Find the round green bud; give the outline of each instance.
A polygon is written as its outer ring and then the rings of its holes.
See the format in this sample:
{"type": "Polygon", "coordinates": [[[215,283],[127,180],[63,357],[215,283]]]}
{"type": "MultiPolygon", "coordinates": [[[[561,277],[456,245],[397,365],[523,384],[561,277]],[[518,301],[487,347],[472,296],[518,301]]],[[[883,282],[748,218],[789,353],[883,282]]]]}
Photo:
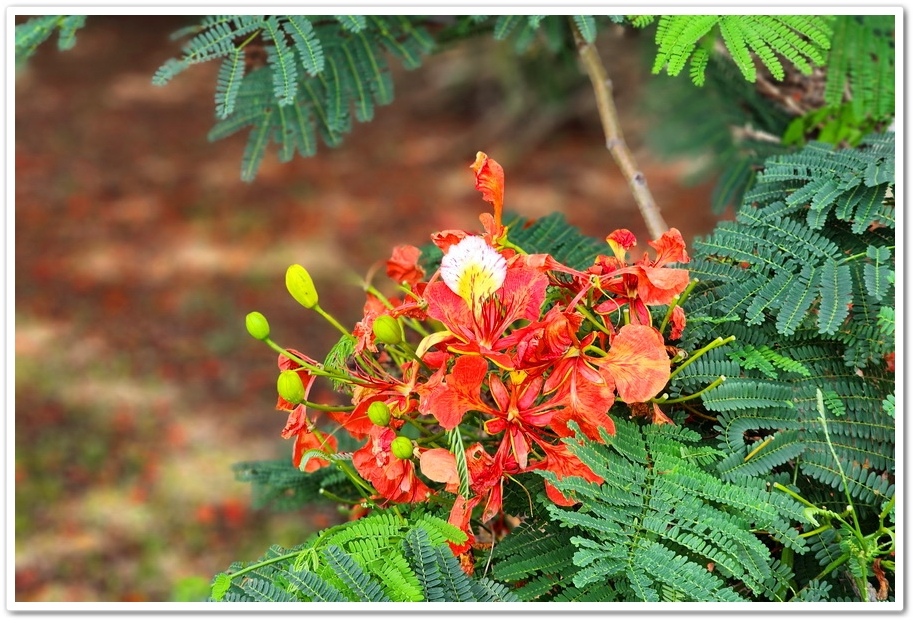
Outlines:
{"type": "Polygon", "coordinates": [[[373,332],[378,340],[382,343],[390,345],[397,345],[404,341],[404,336],[403,329],[398,320],[388,315],[380,315],[374,321],[372,327],[373,332]]]}
{"type": "Polygon", "coordinates": [[[384,427],[388,425],[391,417],[391,413],[387,404],[380,401],[371,403],[368,409],[367,414],[369,419],[373,424],[384,427]]]}
{"type": "Polygon", "coordinates": [[[261,341],[265,340],[269,337],[270,331],[269,323],[264,315],[259,312],[256,311],[248,313],[245,319],[246,328],[250,335],[256,339],[261,341]]]}
{"type": "Polygon", "coordinates": [[[291,403],[298,404],[303,400],[305,395],[305,389],[301,378],[298,373],[292,370],[284,370],[279,375],[277,381],[277,389],[279,396],[291,403]]]}
{"type": "Polygon", "coordinates": [[[407,437],[399,436],[391,442],[391,450],[395,457],[402,459],[411,459],[413,456],[413,443],[407,437]]]}
{"type": "Polygon", "coordinates": [[[294,264],[287,269],[285,280],[286,286],[289,292],[295,300],[308,309],[314,308],[318,303],[318,295],[310,275],[306,269],[300,265],[294,264]]]}

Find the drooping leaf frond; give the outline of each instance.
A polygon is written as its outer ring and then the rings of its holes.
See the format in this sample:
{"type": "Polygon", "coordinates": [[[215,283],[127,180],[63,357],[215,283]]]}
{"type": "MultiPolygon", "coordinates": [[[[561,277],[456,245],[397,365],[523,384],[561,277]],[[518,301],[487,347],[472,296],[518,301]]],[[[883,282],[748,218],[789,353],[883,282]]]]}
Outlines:
{"type": "Polygon", "coordinates": [[[296,154],[309,157],[317,151],[317,136],[330,147],[338,144],[351,127],[351,115],[361,122],[372,120],[376,106],[391,103],[394,93],[386,56],[391,54],[409,68],[419,67],[422,55],[430,53],[435,44],[419,17],[387,16],[338,16],[333,20],[323,16],[229,16],[204,17],[196,28],[181,30],[191,35],[179,58],[167,60],[154,75],[153,83],[163,86],[193,64],[222,58],[216,91],[217,124],[208,135],[214,141],[244,129],[251,129],[242,162],[242,179],[252,181],[268,149],[275,144],[280,162],[288,161],[296,154]]]}
{"type": "Polygon", "coordinates": [[[76,31],[84,26],[86,19],[85,15],[48,15],[30,18],[15,27],[15,57],[17,65],[24,63],[35,51],[44,42],[56,31],[58,32],[58,49],[62,51],[70,49],[75,45],[76,31]]]}
{"type": "Polygon", "coordinates": [[[289,459],[240,462],[232,465],[237,481],[251,483],[252,505],[256,510],[264,508],[279,511],[297,510],[308,504],[327,500],[319,492],[323,490],[343,498],[351,492],[351,486],[345,475],[339,470],[332,467],[323,469],[310,473],[303,472],[296,468],[289,459]]]}
{"type": "MultiPolygon", "coordinates": [[[[688,62],[692,62],[691,74],[694,84],[703,84],[703,58],[708,52],[708,36],[716,27],[730,56],[746,81],[753,82],[757,79],[756,56],[778,81],[785,77],[780,56],[806,75],[812,72],[812,66],[823,65],[831,43],[832,19],[825,16],[756,15],[665,15],[659,17],[656,35],[658,50],[651,72],[658,73],[664,70],[671,76],[679,75],[688,62]],[[695,57],[697,49],[707,50],[695,57]]],[[[644,26],[650,22],[642,18],[633,25],[644,26]]]]}

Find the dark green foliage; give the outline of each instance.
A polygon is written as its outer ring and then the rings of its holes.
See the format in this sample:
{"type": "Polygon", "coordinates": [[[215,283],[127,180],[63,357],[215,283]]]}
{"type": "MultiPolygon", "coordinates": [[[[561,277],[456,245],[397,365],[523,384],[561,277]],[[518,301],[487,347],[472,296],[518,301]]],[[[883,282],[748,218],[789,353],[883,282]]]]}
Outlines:
{"type": "Polygon", "coordinates": [[[232,466],[237,481],[251,483],[252,499],[252,506],[256,509],[266,508],[277,511],[287,511],[301,508],[309,503],[329,501],[320,493],[324,491],[345,498],[351,494],[352,486],[342,471],[334,467],[324,468],[312,473],[305,473],[295,468],[289,459],[241,462],[232,466]]]}
{"type": "Polygon", "coordinates": [[[893,116],[895,112],[895,80],[894,15],[877,15],[861,16],[848,15],[836,17],[831,50],[827,60],[826,71],[827,80],[824,95],[825,105],[835,107],[844,102],[844,94],[847,88],[851,94],[852,112],[856,118],[881,120],[893,116]]]}
{"type": "Polygon", "coordinates": [[[417,512],[405,519],[390,511],[380,511],[362,519],[325,530],[304,545],[291,549],[273,546],[257,562],[249,564],[233,563],[225,573],[218,574],[213,580],[211,600],[222,601],[306,602],[313,601],[413,602],[418,601],[518,601],[510,590],[489,580],[478,580],[466,575],[447,544],[462,542],[467,536],[440,518],[417,512]]]}
{"type": "Polygon", "coordinates": [[[570,27],[574,27],[586,42],[593,43],[596,39],[600,28],[604,27],[611,22],[621,24],[625,23],[624,16],[592,16],[582,15],[536,16],[504,15],[496,17],[475,16],[478,23],[484,26],[492,23],[492,35],[494,39],[510,41],[514,50],[518,53],[526,52],[537,42],[542,42],[550,50],[555,53],[570,46],[572,39],[570,27]]]}
{"type": "MultiPolygon", "coordinates": [[[[572,588],[571,579],[578,569],[572,559],[576,549],[569,540],[579,533],[533,517],[524,524],[514,530],[497,545],[494,554],[493,577],[509,585],[520,584],[515,593],[521,601],[548,601],[558,596],[568,588],[572,588]]],[[[543,506],[539,504],[539,516],[543,511],[543,506]]],[[[570,595],[566,600],[574,600],[570,595]]]]}
{"type": "Polygon", "coordinates": [[[722,299],[726,312],[743,314],[749,324],[760,324],[766,311],[779,318],[779,333],[790,335],[807,322],[810,327],[809,306],[817,301],[816,325],[820,333],[834,335],[856,308],[849,309],[856,299],[863,300],[870,292],[858,290],[858,282],[869,282],[873,293],[878,294],[876,279],[881,261],[887,264],[892,256],[892,248],[881,233],[874,237],[863,235],[873,225],[893,226],[893,202],[888,198],[894,167],[893,134],[866,141],[862,149],[835,151],[822,144],[811,144],[799,153],[770,159],[765,168],[757,177],[757,184],[745,197],[745,204],[737,216],[737,222],[721,224],[714,235],[697,243],[695,249],[698,255],[728,267],[729,293],[722,299]],[[869,262],[848,263],[848,255],[861,251],[863,255],[869,252],[877,264],[869,262]],[[732,270],[736,265],[742,269],[741,286],[734,287],[732,270]],[[849,236],[839,219],[849,220],[853,236],[849,236]],[[855,201],[855,209],[847,207],[855,201]]]}
{"type": "MultiPolygon", "coordinates": [[[[754,83],[758,74],[754,61],[755,55],[778,81],[784,79],[784,70],[779,58],[783,58],[804,74],[810,74],[813,66],[822,65],[831,44],[832,18],[825,16],[757,15],[666,15],[659,17],[655,39],[659,49],[651,72],[658,73],[665,69],[670,76],[677,76],[690,61],[692,82],[703,85],[706,64],[712,52],[714,41],[711,34],[716,26],[730,56],[746,80],[754,83]]],[[[651,22],[643,19],[637,22],[641,26],[651,22]]]]}
{"type": "Polygon", "coordinates": [[[555,213],[531,223],[518,219],[506,222],[510,225],[509,240],[530,253],[548,253],[560,262],[577,269],[585,269],[593,264],[597,255],[610,252],[606,242],[584,237],[578,230],[567,223],[563,215],[555,213]]]}
{"type": "Polygon", "coordinates": [[[58,49],[62,51],[72,48],[75,44],[75,35],[77,30],[84,26],[87,17],[83,15],[50,15],[46,16],[33,17],[15,27],[15,57],[17,65],[23,63],[34,53],[38,46],[47,40],[54,32],[58,30],[58,49]]]}
{"type": "Polygon", "coordinates": [[[558,488],[582,503],[576,510],[548,505],[550,522],[532,523],[517,530],[498,545],[495,555],[494,576],[504,582],[523,582],[516,592],[522,599],[572,599],[585,589],[617,601],[741,601],[749,594],[779,600],[785,596],[792,573],[788,567],[772,564],[769,548],[778,543],[801,554],[807,550],[793,524],[802,520],[802,506],[784,496],[767,491],[767,482],[746,477],[730,484],[688,458],[705,446],[695,432],[674,425],[641,427],[627,422],[618,422],[616,435],[605,438],[605,445],[578,438],[572,449],[605,483],[597,486],[574,477],[560,481],[544,473],[558,488]]]}
{"type": "Polygon", "coordinates": [[[305,157],[316,154],[319,136],[327,146],[337,146],[351,127],[351,115],[362,123],[373,119],[375,106],[389,104],[395,96],[386,57],[393,56],[410,69],[420,65],[422,55],[432,51],[434,43],[421,18],[400,16],[245,16],[207,16],[196,27],[181,30],[182,35],[192,34],[180,58],[167,60],[155,74],[153,82],[162,86],[193,64],[222,58],[215,94],[217,123],[208,136],[213,141],[250,127],[249,138],[242,161],[242,179],[252,181],[269,146],[276,145],[279,161],[287,162],[297,153],[305,157]]]}
{"type": "MultiPolygon", "coordinates": [[[[713,327],[698,324],[688,328],[683,338],[686,349],[702,344],[715,335],[734,333],[738,340],[724,348],[724,356],[743,365],[741,378],[732,378],[702,396],[704,408],[719,413],[717,431],[725,457],[718,466],[723,478],[766,474],[788,465],[794,466],[805,495],[829,502],[830,495],[816,493],[818,483],[838,492],[842,471],[849,480],[850,494],[863,505],[881,505],[893,496],[895,425],[882,403],[893,391],[893,374],[887,371],[883,356],[894,350],[894,338],[880,325],[881,303],[891,301],[893,289],[893,198],[894,134],[867,137],[859,148],[840,150],[814,143],[796,154],[769,159],[733,223],[721,224],[712,235],[695,243],[695,256],[703,262],[704,283],[689,304],[697,305],[687,314],[738,315],[742,320],[713,327]],[[843,467],[834,462],[817,419],[816,390],[824,392],[830,437],[843,467]]],[[[699,389],[707,377],[678,379],[673,385],[683,395],[699,389]]]]}

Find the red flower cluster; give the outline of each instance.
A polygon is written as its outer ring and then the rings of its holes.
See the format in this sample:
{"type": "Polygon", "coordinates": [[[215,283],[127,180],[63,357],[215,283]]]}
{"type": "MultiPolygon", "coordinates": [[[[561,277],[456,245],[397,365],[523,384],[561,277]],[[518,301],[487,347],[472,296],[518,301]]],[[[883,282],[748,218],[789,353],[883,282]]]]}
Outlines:
{"type": "MultiPolygon", "coordinates": [[[[616,230],[606,238],[612,254],[598,256],[588,270],[575,270],[544,254],[527,254],[509,241],[502,220],[504,177],[501,165],[480,152],[473,166],[477,188],[493,206],[493,214],[480,215],[484,230],[480,235],[453,230],[436,233],[431,239],[445,253],[440,266],[427,280],[417,247],[398,246],[385,266],[388,275],[400,289],[400,296],[387,297],[370,287],[362,318],[353,331],[353,352],[346,367],[333,371],[297,352],[287,351],[299,361],[280,355],[280,370],[298,370],[306,392],[298,405],[280,398],[277,408],[291,411],[283,437],[296,437],[293,462],[308,472],[324,465],[336,450],[335,438],[317,431],[307,397],[319,371],[351,386],[351,408],[326,413],[350,434],[366,443],[352,455],[352,468],[374,488],[377,503],[418,503],[439,492],[455,494],[450,520],[470,534],[469,523],[476,508],[484,523],[500,513],[506,479],[521,473],[542,469],[561,477],[577,476],[598,484],[602,481],[568,447],[573,421],[586,437],[598,441],[616,431],[608,410],[618,401],[658,422],[667,420],[656,404],[645,404],[661,392],[669,380],[670,362],[662,334],[654,327],[650,306],[666,306],[671,339],[678,338],[686,322],[682,309],[673,303],[688,284],[688,271],[667,265],[689,261],[681,234],[674,228],[650,244],[656,254],[628,264],[627,251],[635,246],[636,239],[628,230],[616,230]]],[[[562,506],[575,503],[547,483],[549,499],[562,506]]]]}

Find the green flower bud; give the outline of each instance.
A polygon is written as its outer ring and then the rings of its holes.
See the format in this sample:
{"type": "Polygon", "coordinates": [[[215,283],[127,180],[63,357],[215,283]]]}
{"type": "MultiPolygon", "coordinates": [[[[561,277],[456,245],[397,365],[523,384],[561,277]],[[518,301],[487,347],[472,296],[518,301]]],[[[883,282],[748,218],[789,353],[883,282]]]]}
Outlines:
{"type": "Polygon", "coordinates": [[[411,459],[413,456],[413,443],[407,437],[399,436],[391,442],[391,450],[395,457],[402,459],[411,459]]]}
{"type": "Polygon", "coordinates": [[[378,400],[369,406],[367,414],[370,421],[377,426],[387,426],[391,417],[391,413],[387,404],[378,400]]]}
{"type": "Polygon", "coordinates": [[[292,370],[284,370],[279,375],[277,381],[277,389],[279,396],[291,403],[298,404],[303,400],[305,395],[305,389],[301,378],[298,373],[292,370]]]}
{"type": "Polygon", "coordinates": [[[318,303],[318,295],[310,275],[306,269],[300,265],[294,264],[287,269],[285,280],[286,286],[289,292],[295,300],[308,309],[314,308],[318,303]]]}
{"type": "Polygon", "coordinates": [[[256,339],[261,341],[265,340],[269,337],[270,331],[269,323],[264,315],[259,312],[256,311],[248,313],[245,319],[246,328],[250,335],[256,339]]]}
{"type": "Polygon", "coordinates": [[[397,345],[404,341],[404,334],[403,329],[398,320],[388,315],[381,315],[374,320],[372,327],[373,332],[378,340],[384,344],[393,345],[397,345]]]}

